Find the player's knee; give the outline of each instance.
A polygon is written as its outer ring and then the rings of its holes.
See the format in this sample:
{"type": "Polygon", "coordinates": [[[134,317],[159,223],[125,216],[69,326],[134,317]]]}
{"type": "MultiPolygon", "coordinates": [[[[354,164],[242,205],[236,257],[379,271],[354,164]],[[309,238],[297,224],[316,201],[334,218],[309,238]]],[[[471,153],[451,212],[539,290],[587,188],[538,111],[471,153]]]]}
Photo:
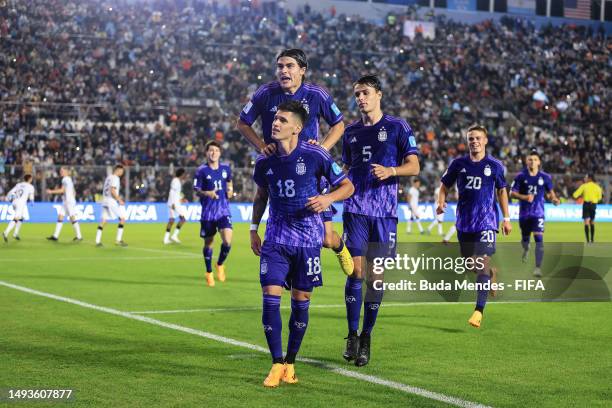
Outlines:
{"type": "Polygon", "coordinates": [[[174,218],[169,218],[168,223],[169,224],[171,225],[174,224],[175,220],[174,218]]]}
{"type": "Polygon", "coordinates": [[[307,292],[294,289],[292,291],[292,299],[294,300],[301,301],[305,301],[310,300],[311,296],[311,292],[307,292]]]}
{"type": "Polygon", "coordinates": [[[543,234],[541,233],[534,233],[534,240],[536,243],[540,243],[543,242],[543,234]]]}
{"type": "Polygon", "coordinates": [[[269,285],[271,286],[266,286],[262,287],[262,294],[264,295],[281,296],[283,288],[279,286],[269,285]]]}

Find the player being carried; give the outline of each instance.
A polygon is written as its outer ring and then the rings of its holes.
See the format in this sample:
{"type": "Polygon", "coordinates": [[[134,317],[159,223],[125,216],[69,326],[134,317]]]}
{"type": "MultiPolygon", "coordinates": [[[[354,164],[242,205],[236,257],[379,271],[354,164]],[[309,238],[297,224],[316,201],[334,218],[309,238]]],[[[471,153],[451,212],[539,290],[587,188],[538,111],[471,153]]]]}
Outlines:
{"type": "Polygon", "coordinates": [[[272,138],[278,142],[276,152],[268,157],[261,155],[256,162],[253,178],[258,186],[253,205],[253,215],[250,235],[252,251],[260,258],[260,279],[263,295],[262,325],[274,364],[263,384],[267,387],[276,387],[282,382],[297,383],[294,363],[309,322],[309,304],[313,288],[322,285],[320,253],[324,234],[324,225],[320,214],[335,201],[349,197],[353,191],[353,185],[325,149],[300,140],[299,134],[307,120],[307,112],[299,101],[288,101],[279,104],[272,126],[272,138]],[[291,288],[291,312],[286,359],[282,358],[282,326],[280,309],[281,295],[285,285],[291,288]],[[270,209],[263,246],[257,230],[269,199],[270,209]],[[324,195],[320,195],[317,184],[323,176],[337,189],[324,195]]]}
{"type": "Polygon", "coordinates": [[[119,164],[114,167],[112,174],[108,175],[104,182],[101,221],[97,229],[95,242],[98,247],[102,247],[102,234],[104,226],[108,220],[115,217],[119,218],[119,222],[115,241],[116,245],[124,247],[128,245],[122,239],[127,216],[125,208],[125,202],[120,196],[120,179],[124,173],[124,169],[123,165],[119,164]]]}
{"type": "Polygon", "coordinates": [[[419,201],[420,193],[419,189],[421,185],[420,179],[416,177],[412,180],[412,184],[408,191],[407,196],[411,213],[411,215],[407,222],[407,227],[406,232],[411,235],[412,229],[412,223],[416,222],[418,228],[420,233],[423,234],[424,230],[421,224],[420,220],[421,216],[419,208],[419,201]]]}
{"type": "Polygon", "coordinates": [[[229,198],[233,196],[232,174],[229,165],[220,163],[221,145],[215,141],[209,141],[205,148],[207,163],[199,167],[196,172],[194,184],[195,193],[200,197],[201,209],[201,222],[200,237],[204,239],[203,253],[206,269],[206,282],[209,287],[215,286],[215,281],[212,272],[212,262],[214,237],[218,230],[222,240],[219,256],[216,265],[217,277],[219,281],[224,282],[226,278],[224,263],[231,249],[232,235],[232,225],[229,204],[229,198]]]}
{"type": "Polygon", "coordinates": [[[170,244],[171,242],[180,243],[179,236],[180,231],[186,220],[186,209],[182,204],[184,203],[184,199],[182,196],[182,186],[187,177],[186,169],[180,168],[176,170],[175,175],[171,182],[170,189],[167,202],[169,214],[169,218],[164,236],[163,243],[166,244],[170,244]],[[171,229],[178,215],[179,221],[176,226],[174,233],[170,236],[171,229]]]}
{"type": "Polygon", "coordinates": [[[76,195],[73,181],[68,167],[62,166],[60,169],[61,181],[61,185],[54,189],[47,189],[47,194],[62,194],[62,205],[58,213],[58,218],[54,232],[52,236],[47,237],[48,240],[54,241],[58,241],[59,236],[63,225],[63,221],[66,215],[70,218],[75,234],[73,241],[77,242],[82,241],[82,237],[78,221],[76,205],[76,195]]]}
{"type": "Polygon", "coordinates": [[[343,217],[346,245],[353,256],[355,268],[354,275],[348,277],[345,286],[345,298],[348,328],[346,347],[343,357],[348,361],[355,360],[355,365],[360,366],[368,364],[370,357],[371,335],[382,299],[382,291],[373,290],[370,259],[381,255],[378,250],[369,250],[368,244],[383,245],[395,252],[397,230],[398,176],[417,176],[420,168],[416,141],[412,129],[404,120],[384,114],[381,109],[382,90],[380,81],[375,75],[365,75],[352,85],[355,99],[361,114],[361,119],[348,126],[344,134],[342,160],[355,187],[355,194],[345,201],[343,217]],[[361,335],[358,336],[362,299],[362,281],[364,277],[368,278],[361,335]]]}
{"type": "Polygon", "coordinates": [[[485,127],[478,125],[472,125],[467,132],[469,155],[454,159],[442,177],[436,210],[438,214],[443,214],[447,206],[446,199],[449,190],[456,182],[458,194],[458,201],[456,211],[456,227],[462,258],[474,257],[483,258],[474,264],[482,264],[484,268],[473,270],[477,275],[476,280],[480,287],[477,291],[477,298],[475,310],[467,323],[475,327],[480,327],[489,291],[486,287],[495,281],[495,269],[490,266],[490,257],[495,253],[496,237],[499,222],[496,195],[499,202],[503,216],[502,232],[507,236],[512,228],[509,217],[507,185],[505,179],[505,168],[501,162],[485,153],[489,135],[485,127]]]}
{"type": "MultiPolygon", "coordinates": [[[[330,95],[324,88],[304,81],[308,65],[305,53],[299,49],[286,49],[279,54],[276,60],[276,74],[277,80],[262,86],[253,94],[252,98],[241,112],[237,127],[241,134],[260,152],[266,155],[272,154],[277,147],[276,141],[272,138],[272,124],[280,103],[293,100],[298,101],[305,107],[308,117],[299,136],[300,140],[319,143],[319,122],[322,117],[330,127],[325,139],[320,142],[321,147],[328,151],[338,142],[344,131],[343,116],[330,95]],[[259,116],[261,118],[263,141],[252,127],[259,116]]],[[[332,220],[335,209],[331,206],[323,214],[325,228],[324,247],[333,249],[345,274],[350,275],[353,270],[353,262],[351,256],[339,234],[333,230],[332,220]]],[[[326,180],[320,180],[319,192],[325,192],[328,188],[326,180]]]]}
{"type": "Polygon", "coordinates": [[[541,162],[537,151],[533,151],[526,156],[526,168],[521,171],[515,178],[512,184],[510,196],[520,200],[519,223],[521,231],[523,252],[522,261],[526,262],[529,250],[531,234],[533,234],[536,245],[535,252],[535,268],[533,274],[537,277],[542,276],[541,269],[541,265],[544,253],[543,237],[545,216],[544,205],[544,200],[546,196],[554,205],[558,205],[560,202],[553,189],[552,179],[550,175],[541,170],[541,162]]]}
{"type": "Polygon", "coordinates": [[[32,174],[24,174],[24,181],[18,183],[7,193],[7,200],[11,202],[14,212],[14,216],[3,233],[3,239],[5,243],[8,243],[8,237],[12,229],[14,228],[13,238],[20,241],[20,230],[24,220],[28,200],[32,202],[34,199],[35,191],[32,182],[32,174]]]}

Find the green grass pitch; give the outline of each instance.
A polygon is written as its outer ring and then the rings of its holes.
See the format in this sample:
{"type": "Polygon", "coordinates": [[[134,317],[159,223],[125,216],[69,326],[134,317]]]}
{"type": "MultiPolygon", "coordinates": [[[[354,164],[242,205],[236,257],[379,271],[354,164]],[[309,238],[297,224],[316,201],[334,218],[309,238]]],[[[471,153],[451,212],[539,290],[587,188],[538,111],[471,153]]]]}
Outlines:
{"type": "MultiPolygon", "coordinates": [[[[611,406],[612,310],[611,303],[489,303],[481,330],[466,325],[473,306],[464,304],[383,306],[373,336],[372,362],[359,370],[341,359],[346,331],[343,276],[330,250],[323,250],[324,286],[314,291],[309,328],[299,356],[319,361],[314,363],[297,362],[296,368],[300,383],[268,390],[261,385],[270,367],[269,354],[189,333],[189,328],[266,348],[260,317],[261,298],[258,274],[258,261],[249,248],[247,224],[236,224],[232,251],[226,266],[228,281],[210,289],[205,286],[198,224],[190,223],[181,232],[182,245],[162,246],[163,224],[127,224],[124,239],[131,245],[125,249],[112,245],[116,226],[106,226],[103,249],[94,247],[95,224],[82,225],[85,242],[73,245],[70,225],[66,223],[58,244],[44,240],[53,231],[53,224],[24,224],[21,241],[0,245],[0,281],[122,312],[183,311],[157,314],[129,314],[163,321],[163,326],[69,303],[0,285],[0,388],[74,388],[73,407],[242,406],[358,407],[404,406],[421,407],[448,406],[443,402],[365,379],[375,378],[427,390],[446,397],[497,407],[611,406]],[[343,374],[337,367],[372,377],[354,378],[343,374]]],[[[547,223],[546,241],[583,241],[582,225],[575,223],[547,223]]],[[[438,236],[407,235],[400,223],[397,241],[439,240],[438,236]]],[[[597,240],[612,241],[612,224],[598,223],[597,240]]],[[[283,295],[283,338],[286,343],[289,295],[283,295]]],[[[9,406],[50,406],[58,403],[0,403],[9,406]]],[[[519,241],[518,224],[511,237],[502,240],[519,241]]],[[[215,258],[220,245],[217,237],[215,258]]]]}

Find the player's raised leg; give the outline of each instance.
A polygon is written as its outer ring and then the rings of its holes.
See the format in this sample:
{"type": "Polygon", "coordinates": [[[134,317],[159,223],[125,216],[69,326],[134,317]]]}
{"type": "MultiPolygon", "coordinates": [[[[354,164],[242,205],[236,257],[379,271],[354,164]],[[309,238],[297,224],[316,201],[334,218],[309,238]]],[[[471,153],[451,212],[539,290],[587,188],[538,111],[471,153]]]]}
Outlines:
{"type": "Polygon", "coordinates": [[[221,244],[219,256],[217,262],[215,266],[216,267],[217,279],[221,282],[225,282],[226,278],[225,266],[224,264],[230,252],[231,248],[232,238],[233,233],[231,221],[230,216],[226,216],[224,221],[220,225],[220,234],[222,242],[221,244]]]}
{"type": "Polygon", "coordinates": [[[345,275],[349,276],[353,273],[354,263],[350,252],[346,246],[344,241],[338,233],[333,230],[333,225],[332,221],[333,213],[328,215],[326,210],[323,214],[325,233],[323,243],[323,247],[332,249],[336,255],[340,264],[341,268],[345,275]]]}

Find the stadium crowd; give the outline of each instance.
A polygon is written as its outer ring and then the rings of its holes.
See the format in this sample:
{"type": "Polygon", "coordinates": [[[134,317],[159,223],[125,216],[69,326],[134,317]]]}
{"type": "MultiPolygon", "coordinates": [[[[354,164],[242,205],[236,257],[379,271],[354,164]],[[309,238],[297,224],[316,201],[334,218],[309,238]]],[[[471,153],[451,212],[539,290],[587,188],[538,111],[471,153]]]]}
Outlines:
{"type": "MultiPolygon", "coordinates": [[[[133,184],[142,186],[135,198],[146,200],[164,200],[167,174],[158,169],[167,165],[195,167],[203,161],[205,141],[215,139],[223,143],[224,157],[236,167],[252,167],[254,153],[234,127],[236,116],[258,86],[274,78],[274,58],[278,51],[289,46],[303,48],[309,56],[307,80],[326,86],[349,122],[358,117],[351,86],[354,79],[367,72],[378,73],[384,82],[385,110],[408,120],[421,144],[423,176],[430,181],[441,174],[451,158],[467,151],[461,132],[474,122],[482,122],[489,128],[492,153],[503,160],[512,173],[521,167],[520,156],[534,146],[541,152],[545,171],[560,174],[561,195],[573,188],[573,180],[586,172],[609,173],[612,150],[609,136],[612,132],[611,84],[612,46],[602,34],[577,26],[537,29],[525,20],[505,18],[499,24],[490,21],[469,25],[434,16],[436,35],[434,40],[417,35],[413,41],[402,33],[404,19],[415,18],[410,12],[389,19],[380,26],[354,16],[336,15],[334,8],[321,15],[307,7],[294,14],[286,10],[282,2],[232,2],[229,7],[202,0],[112,1],[29,0],[0,3],[0,175],[6,165],[38,164],[105,165],[121,162],[128,165],[153,166],[152,170],[135,170],[133,184]]],[[[76,185],[84,199],[98,190],[95,180],[76,185]]],[[[10,189],[11,177],[2,177],[0,191],[10,189]]]]}

